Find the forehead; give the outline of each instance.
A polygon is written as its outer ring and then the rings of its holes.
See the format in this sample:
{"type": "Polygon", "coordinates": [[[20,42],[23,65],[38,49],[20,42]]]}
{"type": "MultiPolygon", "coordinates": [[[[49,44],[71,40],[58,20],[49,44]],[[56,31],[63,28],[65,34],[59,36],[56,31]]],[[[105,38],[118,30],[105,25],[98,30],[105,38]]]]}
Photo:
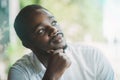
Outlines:
{"type": "Polygon", "coordinates": [[[44,9],[37,9],[31,13],[30,18],[35,19],[40,18],[38,19],[49,18],[51,16],[53,16],[50,12],[44,9]]]}
{"type": "Polygon", "coordinates": [[[28,19],[33,21],[31,22],[37,21],[35,20],[41,21],[45,19],[49,19],[49,17],[53,17],[53,15],[48,11],[44,9],[37,9],[32,13],[31,14],[29,17],[31,19],[28,19]]]}
{"type": "Polygon", "coordinates": [[[30,30],[36,28],[34,27],[46,21],[48,21],[52,18],[54,18],[54,16],[48,11],[44,9],[36,9],[35,11],[31,12],[27,20],[28,29],[30,30]]]}
{"type": "Polygon", "coordinates": [[[43,22],[43,21],[48,19],[49,21],[49,18],[54,17],[50,12],[44,9],[37,9],[31,13],[30,14],[29,18],[28,19],[28,24],[32,25],[32,26],[38,23],[43,22]]]}
{"type": "Polygon", "coordinates": [[[50,12],[44,9],[37,9],[36,12],[46,15],[52,15],[50,12]]]}

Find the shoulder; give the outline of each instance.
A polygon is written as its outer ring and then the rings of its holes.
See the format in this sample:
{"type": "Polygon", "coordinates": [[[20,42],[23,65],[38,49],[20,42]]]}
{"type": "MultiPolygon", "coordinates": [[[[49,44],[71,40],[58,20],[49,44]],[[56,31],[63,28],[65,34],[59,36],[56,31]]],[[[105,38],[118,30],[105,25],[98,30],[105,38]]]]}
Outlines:
{"type": "Polygon", "coordinates": [[[24,55],[24,56],[15,62],[12,67],[19,67],[17,66],[21,67],[24,67],[32,65],[32,64],[31,60],[32,62],[33,53],[31,53],[24,55]]]}
{"type": "Polygon", "coordinates": [[[73,45],[70,44],[69,46],[69,50],[70,50],[75,54],[72,54],[79,63],[83,63],[80,65],[84,67],[82,68],[87,67],[87,69],[93,70],[93,74],[94,72],[96,77],[98,80],[114,80],[114,72],[110,63],[106,57],[105,58],[103,51],[98,48],[90,45],[78,44],[73,44],[75,45],[71,44],[73,45]]]}
{"type": "Polygon", "coordinates": [[[22,72],[26,72],[30,70],[28,69],[31,69],[33,66],[32,61],[33,53],[30,53],[23,56],[23,57],[18,60],[11,66],[10,70],[18,70],[22,72]]]}
{"type": "Polygon", "coordinates": [[[16,71],[14,70],[19,71],[25,74],[30,75],[40,72],[42,69],[42,64],[41,63],[37,58],[34,53],[30,53],[23,56],[23,57],[15,62],[10,69],[11,70],[12,70],[16,71]],[[39,67],[39,68],[38,69],[38,67],[39,67]]]}
{"type": "Polygon", "coordinates": [[[32,66],[30,59],[31,56],[32,58],[32,55],[30,54],[26,54],[28,55],[25,55],[14,63],[9,70],[8,76],[8,80],[17,80],[15,79],[20,80],[21,79],[28,80],[27,77],[27,76],[31,74],[28,74],[30,69],[30,66],[32,66]],[[18,77],[18,75],[19,75],[19,76],[18,77]]]}
{"type": "Polygon", "coordinates": [[[72,52],[76,52],[84,55],[92,55],[93,57],[93,55],[97,57],[98,55],[102,55],[103,53],[100,49],[91,45],[81,44],[82,43],[77,43],[75,44],[70,44],[68,45],[68,49],[74,51],[72,52]]]}
{"type": "Polygon", "coordinates": [[[77,43],[79,44],[70,44],[68,50],[69,48],[69,52],[70,51],[74,54],[72,54],[75,58],[76,60],[78,57],[78,60],[83,60],[86,64],[95,65],[106,63],[110,63],[108,61],[104,55],[104,53],[102,52],[103,51],[98,48],[91,45],[81,44],[77,43]]]}
{"type": "Polygon", "coordinates": [[[43,75],[45,70],[42,64],[41,63],[34,54],[35,53],[31,53],[26,55],[25,55],[14,64],[13,65],[10,69],[8,74],[9,80],[23,80],[21,79],[26,80],[31,80],[39,78],[37,77],[41,78],[39,77],[43,75]]]}

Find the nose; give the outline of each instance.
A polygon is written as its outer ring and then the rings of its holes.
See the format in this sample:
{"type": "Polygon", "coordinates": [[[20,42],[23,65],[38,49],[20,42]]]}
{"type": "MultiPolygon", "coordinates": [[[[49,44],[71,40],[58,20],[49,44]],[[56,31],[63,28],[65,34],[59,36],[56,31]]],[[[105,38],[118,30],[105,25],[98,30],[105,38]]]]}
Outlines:
{"type": "Polygon", "coordinates": [[[50,33],[48,34],[50,37],[56,35],[56,34],[58,31],[59,30],[55,27],[50,27],[50,33]]]}

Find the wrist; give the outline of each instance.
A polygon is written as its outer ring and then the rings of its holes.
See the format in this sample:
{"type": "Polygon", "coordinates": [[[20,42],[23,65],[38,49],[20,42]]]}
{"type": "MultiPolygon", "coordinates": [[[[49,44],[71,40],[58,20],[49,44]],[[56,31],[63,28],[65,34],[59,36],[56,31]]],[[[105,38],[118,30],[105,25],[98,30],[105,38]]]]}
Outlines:
{"type": "Polygon", "coordinates": [[[59,77],[53,73],[51,73],[47,71],[46,71],[42,80],[59,80],[59,77]]]}

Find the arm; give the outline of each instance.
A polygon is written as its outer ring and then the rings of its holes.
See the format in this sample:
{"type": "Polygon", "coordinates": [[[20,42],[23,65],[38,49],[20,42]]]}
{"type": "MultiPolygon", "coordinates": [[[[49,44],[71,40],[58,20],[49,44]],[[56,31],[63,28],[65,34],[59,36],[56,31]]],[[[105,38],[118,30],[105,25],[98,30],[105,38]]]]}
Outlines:
{"type": "Polygon", "coordinates": [[[65,53],[63,53],[63,50],[56,50],[54,51],[53,51],[50,53],[51,55],[49,59],[47,69],[44,75],[43,80],[59,80],[67,68],[70,66],[71,62],[69,58],[67,57],[65,53]]]}

